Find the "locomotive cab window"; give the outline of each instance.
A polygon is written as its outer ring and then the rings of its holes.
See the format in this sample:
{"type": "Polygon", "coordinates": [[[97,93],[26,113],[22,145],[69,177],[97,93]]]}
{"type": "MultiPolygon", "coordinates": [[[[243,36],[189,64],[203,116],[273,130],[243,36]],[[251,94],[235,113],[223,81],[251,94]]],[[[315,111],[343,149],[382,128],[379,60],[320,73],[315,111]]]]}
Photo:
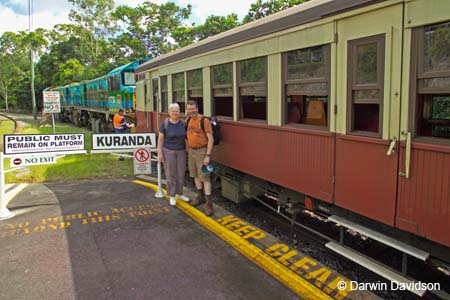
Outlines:
{"type": "Polygon", "coordinates": [[[284,54],[284,68],[285,90],[286,99],[285,104],[285,124],[299,124],[314,125],[324,127],[328,127],[329,104],[328,106],[329,88],[329,73],[330,67],[329,50],[329,46],[314,47],[290,51],[284,54]]]}
{"type": "Polygon", "coordinates": [[[202,69],[196,69],[198,70],[194,70],[187,72],[188,92],[188,99],[191,100],[195,100],[197,103],[198,109],[200,114],[203,114],[203,73],[202,69]]]}
{"type": "Polygon", "coordinates": [[[158,111],[158,96],[159,90],[158,79],[156,78],[154,79],[152,79],[152,90],[153,94],[152,99],[153,107],[153,111],[156,112],[158,111]]]}
{"type": "Polygon", "coordinates": [[[218,65],[212,67],[211,70],[212,83],[213,115],[228,117],[233,118],[233,66],[232,62],[227,64],[218,65]]]}
{"type": "Polygon", "coordinates": [[[172,75],[172,79],[173,99],[173,103],[178,103],[180,108],[180,113],[184,113],[185,111],[185,77],[184,72],[183,72],[172,75]]]}
{"type": "Polygon", "coordinates": [[[168,112],[168,93],[167,80],[167,76],[163,76],[160,78],[161,84],[161,108],[160,112],[168,112]]]}
{"type": "Polygon", "coordinates": [[[348,130],[353,133],[371,136],[381,137],[382,131],[382,114],[384,91],[384,70],[385,34],[356,40],[349,41],[348,64],[348,99],[349,103],[348,116],[348,130]]]}
{"type": "Polygon", "coordinates": [[[240,119],[245,119],[262,120],[267,121],[267,61],[266,57],[254,58],[238,62],[239,78],[239,92],[240,114],[240,119]]]}
{"type": "Polygon", "coordinates": [[[416,128],[415,129],[416,136],[439,138],[450,140],[450,34],[450,22],[431,25],[415,29],[413,42],[416,50],[417,71],[414,79],[416,88],[415,119],[416,128]]]}

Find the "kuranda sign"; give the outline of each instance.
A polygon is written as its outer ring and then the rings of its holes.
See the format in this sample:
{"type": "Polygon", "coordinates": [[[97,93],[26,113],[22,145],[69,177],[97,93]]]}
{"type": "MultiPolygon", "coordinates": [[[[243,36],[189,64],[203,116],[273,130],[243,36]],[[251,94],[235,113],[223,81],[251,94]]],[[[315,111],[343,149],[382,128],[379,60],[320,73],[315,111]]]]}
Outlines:
{"type": "Polygon", "coordinates": [[[40,134],[32,135],[17,134],[15,135],[4,135],[4,155],[32,153],[53,152],[67,152],[84,150],[85,144],[84,134],[52,134],[44,135],[40,134]]]}
{"type": "Polygon", "coordinates": [[[153,133],[140,133],[138,134],[92,134],[92,150],[118,150],[123,149],[148,148],[156,148],[156,135],[153,133]]]}

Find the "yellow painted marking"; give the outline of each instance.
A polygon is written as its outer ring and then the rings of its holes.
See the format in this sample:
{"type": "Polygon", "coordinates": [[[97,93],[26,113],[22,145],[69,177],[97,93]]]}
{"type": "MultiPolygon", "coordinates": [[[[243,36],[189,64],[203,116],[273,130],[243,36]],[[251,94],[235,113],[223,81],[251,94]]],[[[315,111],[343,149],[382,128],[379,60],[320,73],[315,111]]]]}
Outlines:
{"type": "MultiPolygon", "coordinates": [[[[177,201],[177,207],[196,221],[228,243],[245,256],[288,287],[298,295],[307,299],[319,299],[323,300],[332,299],[331,297],[298,275],[288,268],[279,263],[273,258],[257,247],[246,240],[240,237],[238,233],[227,230],[220,224],[213,219],[208,217],[204,214],[187,203],[183,201],[177,201]]],[[[133,182],[150,188],[156,191],[157,187],[156,185],[138,180],[134,180],[133,182]]],[[[233,221],[231,217],[224,222],[230,223],[233,221]]],[[[261,238],[261,235],[254,235],[253,238],[261,238]]],[[[256,232],[254,231],[246,235],[256,232]]],[[[258,231],[255,233],[263,233],[258,231]]],[[[223,217],[222,224],[224,219],[223,217]]],[[[233,220],[237,221],[238,219],[233,220]]]]}
{"type": "Polygon", "coordinates": [[[108,222],[121,220],[123,215],[133,218],[139,218],[149,216],[158,213],[168,213],[171,208],[156,204],[144,204],[142,205],[138,205],[119,208],[112,208],[110,214],[102,210],[88,211],[84,213],[76,213],[68,215],[47,217],[40,220],[40,223],[32,225],[29,221],[18,223],[14,223],[0,224],[0,238],[29,235],[31,233],[42,233],[48,231],[53,231],[62,229],[66,229],[72,226],[72,221],[79,225],[84,225],[104,223],[108,222]]]}

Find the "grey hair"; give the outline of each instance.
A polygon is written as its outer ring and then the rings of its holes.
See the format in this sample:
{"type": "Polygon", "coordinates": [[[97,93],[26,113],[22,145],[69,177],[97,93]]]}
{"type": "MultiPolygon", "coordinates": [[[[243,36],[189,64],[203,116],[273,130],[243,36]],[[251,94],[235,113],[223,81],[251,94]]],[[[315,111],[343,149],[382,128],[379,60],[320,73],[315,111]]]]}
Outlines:
{"type": "Polygon", "coordinates": [[[168,110],[169,112],[174,109],[178,110],[179,111],[180,111],[180,107],[178,103],[173,103],[169,105],[168,110]]]}

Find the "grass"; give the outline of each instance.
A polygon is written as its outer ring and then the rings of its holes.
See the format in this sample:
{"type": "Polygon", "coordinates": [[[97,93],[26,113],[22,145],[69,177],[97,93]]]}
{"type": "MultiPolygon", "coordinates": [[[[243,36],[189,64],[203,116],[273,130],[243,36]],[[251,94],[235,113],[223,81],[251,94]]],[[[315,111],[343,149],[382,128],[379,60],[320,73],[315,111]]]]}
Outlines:
{"type": "MultiPolygon", "coordinates": [[[[6,183],[37,183],[57,181],[69,181],[82,179],[105,178],[113,178],[133,176],[133,163],[131,158],[127,158],[123,161],[118,161],[118,156],[107,154],[96,154],[88,155],[79,154],[75,155],[67,155],[58,159],[56,164],[39,165],[26,167],[5,173],[6,183]]],[[[69,133],[81,133],[85,134],[85,149],[90,151],[91,145],[91,132],[85,129],[76,127],[66,124],[57,124],[56,129],[56,134],[69,133]]],[[[17,134],[52,134],[54,130],[50,127],[36,127],[29,125],[18,129],[17,134]]],[[[3,142],[3,134],[10,133],[12,129],[8,132],[3,127],[2,121],[1,132],[1,139],[3,142]]],[[[9,159],[5,159],[5,170],[11,169],[9,159]]]]}

